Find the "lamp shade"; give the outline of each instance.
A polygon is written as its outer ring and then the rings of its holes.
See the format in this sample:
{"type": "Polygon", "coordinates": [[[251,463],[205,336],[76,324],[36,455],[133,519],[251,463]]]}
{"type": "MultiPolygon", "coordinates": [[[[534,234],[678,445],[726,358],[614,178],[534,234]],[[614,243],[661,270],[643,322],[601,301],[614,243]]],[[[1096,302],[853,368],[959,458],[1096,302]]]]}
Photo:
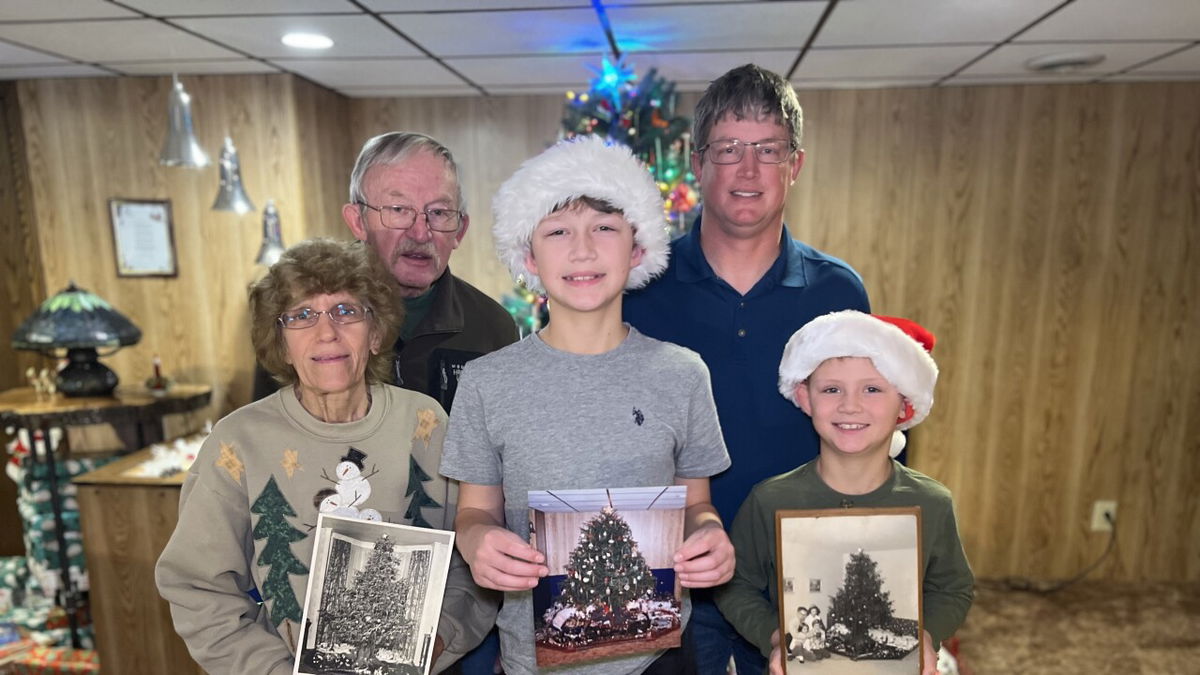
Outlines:
{"type": "Polygon", "coordinates": [[[168,100],[168,131],[160,156],[160,164],[168,166],[179,166],[189,168],[202,168],[209,164],[208,156],[195,138],[191,108],[191,98],[186,92],[176,76],[173,80],[172,88],[168,100]]]}
{"type": "Polygon", "coordinates": [[[237,150],[230,137],[226,137],[224,143],[218,163],[219,173],[219,190],[212,207],[213,211],[230,211],[243,214],[256,210],[254,204],[246,193],[242,182],[240,170],[240,162],[237,150]]]}
{"type": "Polygon", "coordinates": [[[72,281],[67,288],[43,302],[36,311],[19,326],[12,336],[12,346],[17,349],[52,353],[59,349],[67,349],[70,362],[57,376],[59,390],[69,396],[102,396],[111,394],[118,381],[116,374],[97,360],[97,348],[117,349],[123,346],[135,344],[141,339],[141,330],[103,299],[78,287],[72,281]]]}

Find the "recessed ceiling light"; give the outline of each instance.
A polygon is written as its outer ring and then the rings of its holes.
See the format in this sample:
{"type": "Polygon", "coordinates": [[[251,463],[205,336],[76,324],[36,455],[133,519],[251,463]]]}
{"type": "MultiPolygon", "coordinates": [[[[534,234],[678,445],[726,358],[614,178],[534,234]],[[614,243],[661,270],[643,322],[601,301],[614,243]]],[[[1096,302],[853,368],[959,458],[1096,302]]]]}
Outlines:
{"type": "Polygon", "coordinates": [[[1096,65],[1105,60],[1105,55],[1094,52],[1065,52],[1061,53],[1049,54],[1029,59],[1025,63],[1025,67],[1031,71],[1047,73],[1059,73],[1072,72],[1086,69],[1096,65]]]}
{"type": "Polygon", "coordinates": [[[328,49],[334,44],[331,38],[321,34],[311,33],[288,33],[281,38],[281,42],[286,46],[303,49],[328,49]]]}

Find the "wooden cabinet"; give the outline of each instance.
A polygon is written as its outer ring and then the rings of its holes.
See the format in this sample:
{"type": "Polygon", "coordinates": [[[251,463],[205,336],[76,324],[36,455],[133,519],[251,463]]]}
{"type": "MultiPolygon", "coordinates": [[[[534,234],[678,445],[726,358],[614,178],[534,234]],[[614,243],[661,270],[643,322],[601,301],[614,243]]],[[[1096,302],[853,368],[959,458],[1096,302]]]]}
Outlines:
{"type": "Polygon", "coordinates": [[[124,474],[149,457],[149,451],[143,449],[75,479],[90,586],[90,606],[102,671],[111,675],[203,674],[203,670],[191,659],[183,642],[174,631],[168,605],[158,594],[154,581],[154,565],[176,526],[178,501],[183,474],[164,479],[131,477],[124,474]]]}

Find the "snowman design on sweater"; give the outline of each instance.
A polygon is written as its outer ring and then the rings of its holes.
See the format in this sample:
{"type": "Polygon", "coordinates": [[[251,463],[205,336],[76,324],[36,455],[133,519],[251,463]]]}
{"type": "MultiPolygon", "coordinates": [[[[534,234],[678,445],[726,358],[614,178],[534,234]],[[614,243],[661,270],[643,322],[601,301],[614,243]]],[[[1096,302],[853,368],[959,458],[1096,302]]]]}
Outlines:
{"type": "Polygon", "coordinates": [[[371,494],[371,486],[368,479],[379,471],[373,466],[369,473],[364,474],[366,454],[352,446],[335,467],[333,479],[326,476],[336,487],[324,488],[314,496],[314,502],[319,513],[378,522],[382,520],[381,512],[373,508],[364,508],[364,504],[371,494]]]}

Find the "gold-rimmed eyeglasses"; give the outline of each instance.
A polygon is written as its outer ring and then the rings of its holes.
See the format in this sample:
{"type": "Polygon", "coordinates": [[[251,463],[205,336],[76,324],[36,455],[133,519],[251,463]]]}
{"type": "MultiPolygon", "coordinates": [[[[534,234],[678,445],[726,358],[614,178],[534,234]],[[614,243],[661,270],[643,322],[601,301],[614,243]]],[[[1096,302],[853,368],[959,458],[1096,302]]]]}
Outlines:
{"type": "Polygon", "coordinates": [[[376,207],[360,201],[358,205],[379,212],[381,224],[386,228],[397,230],[406,230],[414,226],[418,214],[423,214],[430,230],[443,233],[454,232],[459,229],[461,221],[461,211],[442,207],[432,207],[421,210],[405,205],[386,205],[376,207]]]}
{"type": "Polygon", "coordinates": [[[315,310],[309,307],[304,307],[282,313],[277,319],[278,323],[285,329],[303,329],[315,326],[323,313],[327,315],[334,324],[344,325],[358,323],[364,321],[372,310],[356,303],[339,303],[328,310],[315,310]]]}
{"type": "Polygon", "coordinates": [[[757,160],[762,163],[771,164],[779,164],[784,162],[794,153],[794,147],[790,141],[777,139],[755,142],[747,142],[736,139],[725,139],[710,142],[695,151],[715,164],[737,164],[742,160],[747,147],[752,147],[757,160]]]}

